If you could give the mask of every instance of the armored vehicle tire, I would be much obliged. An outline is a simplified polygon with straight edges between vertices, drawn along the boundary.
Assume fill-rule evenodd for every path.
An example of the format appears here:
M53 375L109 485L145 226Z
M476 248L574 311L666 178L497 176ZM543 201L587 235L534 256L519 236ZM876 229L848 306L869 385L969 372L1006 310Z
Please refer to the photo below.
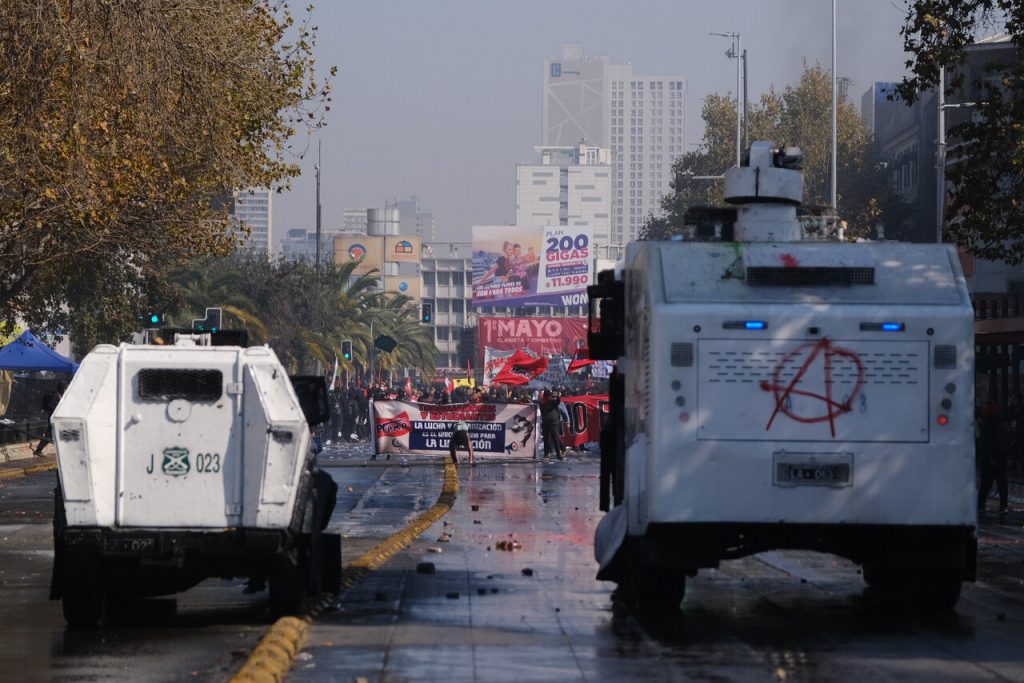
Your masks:
M269 578L269 603L271 615L275 618L286 616L300 616L304 614L305 608L306 584L304 574L308 570L304 561L295 562L290 556L284 556L277 561L271 571ZM300 557L304 554L300 552Z
M91 581L82 581L64 587L62 599L62 609L64 617L69 627L73 629L88 629L95 628L99 623L104 613L105 597L102 591Z
M962 586L962 581L960 576L954 572L935 573L908 577L914 587L913 598L914 604L918 609L940 612L944 612L953 610L960 597Z
M896 568L879 563L865 562L863 566L863 576L869 587L882 593L889 597L905 603L916 609L939 612L952 610L960 598L962 586L962 577L956 571L934 572L922 572Z
M632 607L641 614L671 616L679 613L681 603L685 594L686 578L682 570L666 567L654 567L644 566L637 562L635 558L631 558L628 577L625 588Z
M894 587L895 579L892 569L878 562L865 561L862 565L862 575L868 586L874 589L882 591L890 590Z
M341 534L321 533L320 538L322 555L320 569L321 590L334 595L340 591L342 574L341 567L342 558L341 549Z

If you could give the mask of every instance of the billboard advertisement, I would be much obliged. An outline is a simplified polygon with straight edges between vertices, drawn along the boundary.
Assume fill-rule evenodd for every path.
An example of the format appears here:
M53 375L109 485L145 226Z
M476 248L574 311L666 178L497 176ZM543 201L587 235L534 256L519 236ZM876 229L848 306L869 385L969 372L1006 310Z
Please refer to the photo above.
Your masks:
M515 226L473 226L473 306L582 305L586 303L586 287L593 282L592 232L589 226L555 226L527 228Z
M364 275L375 269L380 273L383 269L383 262L384 238L379 236L363 236L337 236L334 240L335 263L340 266L353 261L359 264L352 272L356 275Z
M476 458L494 456L535 458L537 444L537 407L532 404L456 404L440 405L406 401L373 401L376 453L402 453L448 455L451 435L458 421L463 420L469 424L469 434Z
M384 260L388 262L413 263L419 263L421 246L419 237L391 236L385 236Z
M495 350L507 350L528 349L539 356L548 356L561 355L572 357L577 348L586 344L587 336L587 318L581 317L481 317L478 322L480 351L489 348Z

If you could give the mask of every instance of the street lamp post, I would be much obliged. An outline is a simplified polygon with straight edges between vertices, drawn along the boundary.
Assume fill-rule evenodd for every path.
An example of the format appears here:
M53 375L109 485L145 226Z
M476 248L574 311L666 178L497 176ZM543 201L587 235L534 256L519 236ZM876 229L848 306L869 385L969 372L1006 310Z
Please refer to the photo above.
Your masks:
M836 54L836 0L832 0L832 89L831 130L831 177L830 202L834 213L837 208L837 86L836 69L837 63Z
M969 108L977 106L978 102L968 101L968 102L948 104L945 100L945 66L940 66L937 85L937 138L936 161L936 190L937 194L936 205L937 214L936 221L936 243L943 243L946 184L945 175L947 151L945 115L945 109Z
M318 140L318 161L315 167L316 189L316 234L315 257L315 270L319 273L321 262L321 214L320 191L321 152L321 142Z
M741 87L742 77L745 70L745 53L741 48L741 35L737 33L711 33L711 35L731 38L735 42L726 53L726 57L737 59L736 90L736 109L737 113L736 124L736 165L740 166L741 162L742 138L746 105L744 97L741 105ZM745 92L745 84L742 84L743 92Z

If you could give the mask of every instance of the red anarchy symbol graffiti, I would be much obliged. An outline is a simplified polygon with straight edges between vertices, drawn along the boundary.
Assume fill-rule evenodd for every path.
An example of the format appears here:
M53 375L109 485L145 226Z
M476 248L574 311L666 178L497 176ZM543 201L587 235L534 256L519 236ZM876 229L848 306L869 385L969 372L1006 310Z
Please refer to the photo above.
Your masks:
M864 383L864 368L858 355L851 351L834 345L826 338L819 341L802 344L787 354L776 367L773 376L772 382L761 382L761 390L773 392L775 399L775 408L766 426L766 431L770 430L773 421L780 412L801 423L820 423L828 420L832 437L835 438L835 417L852 411L852 406ZM832 371L837 358L853 363L857 371L857 378L853 389L842 404L832 399ZM824 368L824 393L820 394L797 388L802 378L819 356L823 356ZM806 416L794 414L786 402L794 395L820 400L825 404L825 413L817 416ZM799 368L792 380L785 386L781 380L781 376L786 367L793 364L793 360L798 354L810 348L808 356Z

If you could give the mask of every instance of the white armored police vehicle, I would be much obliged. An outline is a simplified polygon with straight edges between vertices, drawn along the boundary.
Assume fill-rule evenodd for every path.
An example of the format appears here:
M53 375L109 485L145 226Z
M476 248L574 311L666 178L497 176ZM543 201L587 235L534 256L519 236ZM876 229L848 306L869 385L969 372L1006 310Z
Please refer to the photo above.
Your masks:
M868 585L895 590L919 606L950 608L958 601L962 581L974 579L976 547L972 306L955 249L944 245L802 241L796 210L803 193L800 150L759 142L752 145L745 164L726 172L726 199L737 206L734 242L637 241L628 245L624 261L591 287L590 357L619 360L610 391L610 419L602 435L601 508L609 511L596 530L595 549L600 578L617 581L634 606L677 609L685 591L685 577L724 561L774 549L809 549L835 554L860 563Z
M170 345L99 345L85 357L52 417L59 476L54 523L55 553L51 598L62 600L66 620L72 627L92 627L102 618L107 602L180 592L209 577L249 577L251 588L269 581L271 611L278 615L302 612L307 593L337 590L340 579L340 536L323 533L333 510L337 487L327 473L317 470L309 426L329 417L323 378L290 378L270 347L210 346L211 334L174 334Z

